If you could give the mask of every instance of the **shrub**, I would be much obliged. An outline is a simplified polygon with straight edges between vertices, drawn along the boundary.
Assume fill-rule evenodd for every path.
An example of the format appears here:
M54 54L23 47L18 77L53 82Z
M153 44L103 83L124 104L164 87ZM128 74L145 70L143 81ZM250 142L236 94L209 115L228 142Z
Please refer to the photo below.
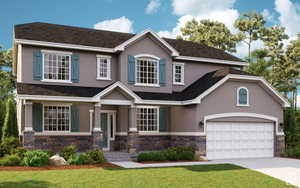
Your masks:
M89 162L88 156L85 154L82 154L78 155L74 155L68 160L68 164L71 165L81 165L88 164Z
M293 155L296 157L300 157L300 146L299 146L295 148L293 152Z
M16 115L16 106L15 102L13 98L9 98L7 101L6 106L6 110L4 122L2 130L2 139L8 137L18 137L18 131Z
M62 157L67 161L73 156L76 154L77 150L76 146L75 145L72 145L64 147L61 153L60 154L61 158Z
M25 154L27 151L25 148L19 147L14 149L13 148L12 153L18 155L22 161L22 159L23 159Z
M195 159L195 155L194 152L191 147L173 147L160 151L154 152L140 153L137 160L141 162L142 161L164 161L168 160L168 161L187 160L193 160Z
M54 151L50 150L45 150L44 153L45 151L48 155L50 157L54 156L56 153Z
M97 149L93 149L95 150L90 150L86 152L86 153L88 159L88 163L91 164L99 164L105 162L106 160L102 151Z
M19 147L20 145L19 139L14 137L9 137L5 138L2 138L2 141L0 145L0 157L4 157L2 156L9 154L7 155L12 154L13 150Z
M36 166L38 167L47 165L49 161L49 156L46 152L39 150L28 150L24 155L23 161L24 165L29 166Z
M20 157L16 154L12 154L10 155L6 155L2 158L0 160L0 166L17 166L21 165L21 161Z

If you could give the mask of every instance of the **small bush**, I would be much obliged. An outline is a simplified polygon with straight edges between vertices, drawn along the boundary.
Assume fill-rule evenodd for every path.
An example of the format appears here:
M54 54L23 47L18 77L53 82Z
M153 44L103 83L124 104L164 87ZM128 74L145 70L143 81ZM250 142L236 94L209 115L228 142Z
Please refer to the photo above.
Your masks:
M23 161L24 165L29 166L36 166L38 167L48 165L49 161L49 156L46 152L39 150L28 150L24 155Z
M93 149L95 150L90 150L86 152L86 153L88 160L89 164L99 164L105 162L106 160L102 151L101 150Z
M23 159L25 154L27 151L25 148L19 147L14 149L13 149L12 153L15 154L16 154L20 157L21 161Z
M13 155L6 155L2 158L0 160L0 166L17 166L21 165L21 161L20 157L16 154L11 154Z
M61 158L62 157L67 161L73 156L76 154L77 150L76 146L75 145L72 145L64 147L61 153L60 154Z
M160 151L154 152L140 153L137 160L140 162L143 161L164 161L168 160L169 161L188 160L194 160L195 158L195 156L194 152L191 147L173 147Z
M54 156L56 153L54 151L50 150L45 150L44 153L45 151L48 155L50 157Z
M298 146L299 147L289 148L285 149L284 153L282 154L286 157L300 157L300 147Z
M20 145L19 139L14 137L10 137L6 138L3 138L1 143L0 146L0 157L4 157L2 156L9 154L7 155L12 154L13 150L19 147Z
M85 154L81 154L79 155L73 156L68 160L68 164L71 165L81 165L88 164L89 162L88 156Z

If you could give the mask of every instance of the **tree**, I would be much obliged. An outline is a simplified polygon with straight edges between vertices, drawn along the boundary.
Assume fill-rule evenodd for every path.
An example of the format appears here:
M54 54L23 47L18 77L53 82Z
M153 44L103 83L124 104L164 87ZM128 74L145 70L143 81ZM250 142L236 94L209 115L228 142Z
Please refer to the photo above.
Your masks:
M255 75L264 77L267 81L268 80L270 79L271 67L271 62L267 60L268 58L268 51L265 49L258 49L251 52L251 58L252 58L251 62L253 62L244 70Z
M260 38L261 32L264 27L264 25L266 22L261 14L255 13L257 12L252 11L252 12L245 13L243 14L235 21L234 26L240 31L240 35L242 39L242 40L248 47L248 61L251 62L251 46L252 42L257 40Z
M5 103L2 101L0 101L0 141L1 143L2 133L2 128L4 123L5 113Z
M11 98L10 97L7 101L6 106L6 111L4 123L2 130L2 138L11 137L18 137L18 131L16 115L16 105L13 99Z
M239 36L240 35L235 35L231 33L229 29L222 23L216 21L204 20L197 21L196 19L192 19L192 20L187 22L184 27L181 28L181 31L182 35L176 38L180 38L191 41L207 45L208 46L220 49L225 51L232 52L236 52L236 44L241 40Z
M0 48L0 100L2 100L2 101L6 99L13 94L14 91L16 87L16 79L13 75L11 71L3 70L2 71L1 67L9 67L11 70L12 66L12 50L1 50L1 46Z

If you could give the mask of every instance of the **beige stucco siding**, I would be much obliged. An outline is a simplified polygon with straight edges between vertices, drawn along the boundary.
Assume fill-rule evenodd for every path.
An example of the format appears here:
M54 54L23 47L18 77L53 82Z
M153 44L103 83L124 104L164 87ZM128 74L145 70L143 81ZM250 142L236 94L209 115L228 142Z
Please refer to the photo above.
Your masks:
M97 54L102 55L109 55L109 54L97 53L96 52L80 51L64 49L59 49L41 48L29 46L23 46L22 57L22 64L23 62L22 71L22 82L27 83L43 84L54 85L64 85L81 86L100 87L104 87L117 81L117 72L114 70L117 70L117 59L116 55L110 54L111 60L111 70L113 70L111 73L111 81L96 80L96 73L97 69L96 56ZM79 63L79 83L66 83L44 82L33 80L32 65L33 67L33 52L36 50L51 50L64 51L71 52L78 55L80 60Z
M199 113L197 117L199 118L197 121L203 120L203 117L208 115L222 113L238 112L249 113L253 113L266 115L276 117L278 118L279 122L283 122L283 109L280 103L278 103L276 99L272 96L261 86L257 82L235 81L227 81L222 85L207 96L203 99L198 107L198 111ZM249 101L250 105L245 107L236 106L237 102L237 88L242 87L248 87L249 93Z

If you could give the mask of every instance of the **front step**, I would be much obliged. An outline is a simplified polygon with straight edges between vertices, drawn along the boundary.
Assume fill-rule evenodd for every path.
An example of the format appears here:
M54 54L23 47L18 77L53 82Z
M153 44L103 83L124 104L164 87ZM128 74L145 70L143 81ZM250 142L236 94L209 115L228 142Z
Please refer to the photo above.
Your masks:
M106 159L108 162L123 161L132 161L133 157L132 159L133 156L135 159L136 155L125 152L104 152L104 155Z

